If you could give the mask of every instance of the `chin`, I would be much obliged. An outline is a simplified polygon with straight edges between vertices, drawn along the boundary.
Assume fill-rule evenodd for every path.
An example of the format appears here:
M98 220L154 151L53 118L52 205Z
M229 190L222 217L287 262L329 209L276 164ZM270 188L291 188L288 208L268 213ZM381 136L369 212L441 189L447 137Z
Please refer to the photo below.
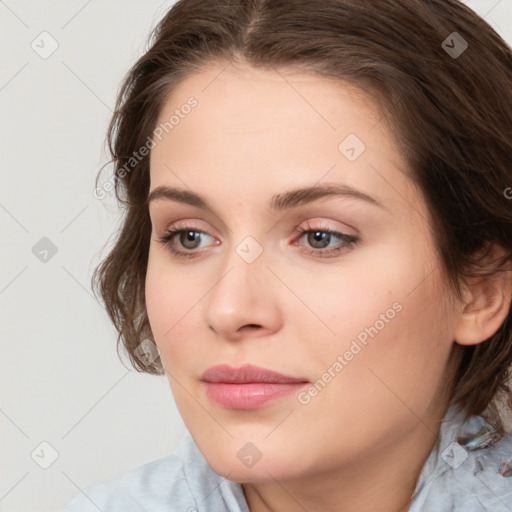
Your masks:
M261 453L261 457L255 463L248 458L244 463L245 453L250 453L250 450L240 453L240 450L227 450L222 453L210 453L206 458L209 464L215 472L226 479L240 483L262 483L285 480L297 477L301 471L297 464L299 462L297 454L287 454L273 451L273 454L265 453Z

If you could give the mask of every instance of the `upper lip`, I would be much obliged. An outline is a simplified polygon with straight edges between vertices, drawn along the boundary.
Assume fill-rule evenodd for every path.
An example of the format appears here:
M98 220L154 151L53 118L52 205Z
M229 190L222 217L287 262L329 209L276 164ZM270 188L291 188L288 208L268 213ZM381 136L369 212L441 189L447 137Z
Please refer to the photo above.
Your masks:
M224 364L220 364L209 368L202 375L201 380L210 383L229 383L233 384L256 383L301 383L308 382L307 379L289 376L272 370L247 364L237 368Z

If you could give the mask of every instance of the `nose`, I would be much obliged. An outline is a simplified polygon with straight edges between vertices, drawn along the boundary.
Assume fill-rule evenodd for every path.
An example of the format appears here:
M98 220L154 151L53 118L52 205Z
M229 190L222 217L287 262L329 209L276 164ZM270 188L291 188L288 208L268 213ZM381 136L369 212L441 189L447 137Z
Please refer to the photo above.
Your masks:
M278 290L273 274L267 267L267 261L263 252L255 261L248 263L233 250L226 260L221 272L211 290L203 300L204 314L208 327L220 337L230 340L240 340L246 337L261 337L274 333L279 330L282 322L282 314L279 303Z

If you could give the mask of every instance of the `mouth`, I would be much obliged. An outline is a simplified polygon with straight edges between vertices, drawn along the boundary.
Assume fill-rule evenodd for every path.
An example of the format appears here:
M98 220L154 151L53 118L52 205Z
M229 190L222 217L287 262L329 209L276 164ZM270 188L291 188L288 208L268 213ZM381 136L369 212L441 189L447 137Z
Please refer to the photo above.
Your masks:
M245 365L237 368L226 365L216 365L204 372L200 380L205 384L207 396L217 404L228 409L256 409L298 390L309 383L308 379L285 375L275 371L251 365Z

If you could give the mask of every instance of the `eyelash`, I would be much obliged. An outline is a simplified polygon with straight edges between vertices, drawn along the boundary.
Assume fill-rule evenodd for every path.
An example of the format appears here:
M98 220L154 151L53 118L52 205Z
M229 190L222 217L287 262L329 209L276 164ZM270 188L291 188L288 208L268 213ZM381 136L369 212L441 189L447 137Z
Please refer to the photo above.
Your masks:
M312 228L308 223L306 228L300 227L296 227L296 232L300 234L299 239L303 237L305 234L317 232L324 233L339 239L343 242L343 246L333 249L326 250L324 249L306 248L302 251L316 257L334 257L353 248L359 240L358 237L329 229L320 227ZM205 232L192 226L185 226L183 227L170 228L160 237L156 240L164 246L168 246L169 251L176 257L183 258L195 258L201 255L198 252L192 249L184 251L177 250L171 246L172 240L178 235L182 233L191 232L210 236ZM329 256L323 256L326 252Z

